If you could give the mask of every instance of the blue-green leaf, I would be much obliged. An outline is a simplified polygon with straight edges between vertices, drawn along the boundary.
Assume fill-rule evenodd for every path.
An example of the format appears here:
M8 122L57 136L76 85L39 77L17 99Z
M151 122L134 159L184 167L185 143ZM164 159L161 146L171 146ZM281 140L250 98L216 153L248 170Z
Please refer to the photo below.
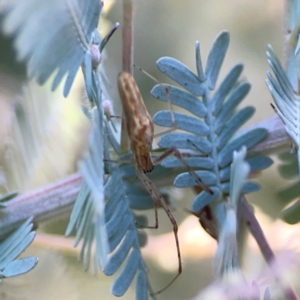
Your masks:
M213 201L220 198L221 196L221 192L218 188L212 187L211 190L213 191L213 195L211 195L203 191L195 198L192 204L191 210L196 213L197 213L205 206L209 204Z
M274 73L284 92L289 98L293 98L293 89L290 83L288 78L285 73L284 69L282 68L281 64L274 51L271 45L268 45L268 49L267 53L268 61Z
M69 236L75 228L75 227L80 215L81 215L84 208L86 198L89 197L90 192L88 187L86 183L84 182L77 197L77 199L74 205L70 218L69 223L66 230L65 235L65 236Z
M193 95L177 87L172 86L165 84L161 85L155 85L151 91L152 96L156 98L165 102L169 102L167 93L166 95L166 90L162 87L165 86L169 91L169 98L172 103L173 104L183 108L191 112L195 115L201 118L203 118L206 116L207 110L206 106L196 97Z
M269 45L267 54L268 58L268 62L274 73L276 77L277 82L269 72L268 74L268 80L266 82L269 89L274 100L276 105L275 109L278 115L281 119L285 127L286 131L293 141L293 146L292 151L297 153L298 167L300 173L300 141L299 130L300 126L299 117L299 95L293 91L292 85L289 80L282 67L274 51Z
M218 150L222 149L225 145L230 139L237 130L239 128L246 122L251 118L255 111L254 107L249 106L242 109L233 115L223 128L218 137L216 142Z
M230 92L234 87L237 83L237 81L241 74L243 70L243 64L236 64L229 72L224 79L217 90L216 91L211 101L213 115L218 115L224 101Z
M19 192L17 191L12 191L14 192L10 192L0 197L0 202L6 202L18 196Z
M259 190L261 186L258 183L254 182L246 182L242 190L242 193L247 194L245 193L250 193L255 192ZM230 192L230 183L228 182L222 184L222 190L225 194L229 194Z
M210 157L197 157L196 154L195 153L195 157L183 157L183 158L188 165L192 168L199 168L203 169L210 170L212 169L214 165L214 160ZM175 157L168 157L162 161L161 165L168 168L173 168L177 167L178 168L183 166L182 162L177 158Z
M205 73L207 80L208 85L211 90L212 90L216 87L215 86L219 73L221 67L227 51L229 44L229 34L227 31L223 31L218 35L213 44L208 57Z
M138 250L134 249L130 254L126 265L114 282L112 288L112 294L119 297L123 295L127 290L133 279L137 271L139 263L140 258Z
M105 225L106 227L108 237L110 237L117 233L120 228L119 227L121 222L120 221L119 216L124 216L125 213L127 209L126 206L122 205L118 205L114 212L114 214Z
M200 44L197 40L195 44L196 52L196 65L198 77L201 82L204 82L206 79L203 69L201 56L200 51Z
M245 134L235 139L225 146L220 152L218 156L218 163L220 167L224 167L231 163L232 159L232 155L234 150L240 150L240 149L243 145L247 147L247 149L251 148L252 146L256 144L260 141L266 136L267 132L267 130L263 128L259 128L248 132Z
M210 51L204 76L203 71L199 43L196 43L196 61L197 75L192 73L189 68L176 60L166 57L159 60L166 67L163 71L166 75L184 88L186 92L182 89L177 93L170 93L170 101L188 111L188 124L183 124L176 119L176 127L190 133L169 133L163 136L157 144L161 147L166 148L177 147L183 154L184 160L209 187L215 193L211 195L203 190L195 199L192 205L193 212L197 213L208 204L212 212L214 227L223 226L226 221L226 200L230 194L230 175L231 169L230 165L233 158L233 152L245 147L250 148L260 142L268 132L262 128L256 129L244 134L233 136L254 113L254 108L248 106L239 111L237 107L249 92L251 85L247 82L239 82L239 78L243 69L243 64L236 64L230 71L212 96L210 90L215 88L219 73L229 45L229 36L228 32L222 32L216 39ZM260 158L253 157L248 159L253 172L262 170L271 164L272 160L264 157ZM189 172L185 172L176 177L174 184L180 187L197 186L196 182ZM171 128L172 124L169 112L158 112L154 118L156 124ZM172 156L163 160L161 164L165 167L172 168L182 168L182 163ZM249 182L244 185L241 191L243 193L252 192L259 189L259 184ZM156 86L153 91L154 96L166 101L167 97L164 89L160 86ZM208 125L204 130L200 130L199 122ZM190 87L196 85L202 88L197 92ZM168 85L170 91L179 89ZM196 111L197 105L201 110L201 114ZM190 93L198 97L198 103L196 97L191 97ZM215 230L220 233L221 227ZM186 82L190 80L190 85Z
M27 219L20 227L7 237L0 243L0 268L1 278L10 277L20 275L29 272L33 268L34 268L38 261L38 257L31 257L23 258L16 260L17 257L30 245L33 240L35 236L35 232L31 231L33 225L31 222L32 218Z
M178 112L174 112L174 114L176 125L177 128L180 129L196 134L200 136L207 135L208 133L209 127L203 122L197 119ZM158 125L166 127L171 127L172 125L172 120L170 111L158 111L153 117L153 121Z
M109 261L103 270L104 273L108 276L113 275L120 267L123 262L127 256L134 242L135 237L133 232L129 230L126 234L122 243L115 253L111 256Z
M118 226L119 230L115 232L116 233L111 236L108 236L109 240L109 246L110 252L113 252L120 243L127 231L131 226L132 224L129 222L132 221L132 220L129 214L124 214L119 221Z
M2 253L2 254L10 248L13 243L18 244L18 242L20 238L20 236L26 236L31 230L33 225L31 223L33 218L30 218L24 222L18 229L8 236L5 240L0 243L0 253Z
M11 262L3 269L2 274L5 278L11 277L27 273L31 270L36 266L38 262L38 258L36 257L25 257Z
M140 271L139 270L137 274L136 285L136 300L146 300L148 299L147 288L147 277L146 277L144 272Z
M205 83L202 83L198 77L189 69L183 64L177 60L173 58L169 57L164 57L157 60L157 65L160 71L165 74L194 95L198 96L202 96L205 90Z
M259 156L255 157L252 157L248 158L245 160L250 166L251 171L249 172L255 172L263 170L267 168L273 164L273 160L270 158L266 156ZM220 170L220 179L223 181L229 181L230 177L230 174L231 166L228 166Z
M197 184L196 180L195 179L189 172L184 172L186 173L182 173L175 178L174 183L175 186L180 187L196 186ZM216 174L212 173L214 172L204 171L196 171L197 176L207 185L212 186L210 185L215 185L217 181Z
M162 137L159 142L158 145L163 148L171 147L175 147L179 149L187 149L196 150L194 146L194 145L204 154L210 154L212 149L212 145L211 144L207 139L200 137L188 134L180 133L171 133L163 136Z
M240 84L232 90L227 99L225 103L219 111L216 118L215 123L215 132L218 133L221 131L224 125L230 117L232 114L237 105L241 103L241 102L248 93L250 89L250 84L246 82Z

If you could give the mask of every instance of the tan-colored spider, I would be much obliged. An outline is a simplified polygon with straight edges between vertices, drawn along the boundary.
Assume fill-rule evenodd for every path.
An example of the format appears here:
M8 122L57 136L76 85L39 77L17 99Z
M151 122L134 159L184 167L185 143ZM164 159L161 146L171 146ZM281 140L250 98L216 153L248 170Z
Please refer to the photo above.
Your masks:
M185 161L177 148L170 148L158 157L153 160L151 157L150 153L152 149L152 144L154 136L154 127L153 122L147 110L137 85L133 77L128 72L120 72L118 79L118 87L123 109L128 134L130 142L130 146L133 153L135 165L135 170L137 175L147 190L154 201L155 217L155 226L147 226L147 228L158 228L158 215L157 211L159 204L164 209L172 224L176 243L178 259L178 272L176 275L167 286L166 286L154 294L159 294L171 285L178 277L182 271L182 264L179 244L177 223L162 195L150 179L144 174L152 171L155 165L159 163L168 156L173 155L179 159L192 175L199 186L204 190L210 194L214 193L201 180ZM170 106L170 110L173 124L173 128L168 130L167 132L173 131L176 127L174 115ZM164 87L168 96L169 94L168 89ZM169 100L169 105L171 106L170 98ZM166 134L164 132L158 135Z

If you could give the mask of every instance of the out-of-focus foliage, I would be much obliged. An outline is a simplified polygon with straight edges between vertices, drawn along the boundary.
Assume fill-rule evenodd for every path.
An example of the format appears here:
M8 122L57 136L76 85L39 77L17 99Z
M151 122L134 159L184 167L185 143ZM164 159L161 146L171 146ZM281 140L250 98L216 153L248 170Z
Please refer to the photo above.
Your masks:
M0 283L3 279L23 274L28 272L34 268L38 262L38 258L33 256L24 258L16 259L32 242L35 236L35 232L32 230L33 224L31 223L32 219L30 219L25 222L15 231L3 240L0 244Z
M11 192L0 197L0 209L3 208L4 208L8 205L7 204L6 202L14 198L18 195L18 192L16 191L12 192Z
M267 84L275 102L276 106L276 111L283 123L287 132L290 136L293 142L293 147L292 152L297 152L299 172L300 172L300 126L299 109L300 107L299 102L300 98L294 91L281 65L279 60L270 45L267 54L269 64L275 74L277 81L269 71L268 76Z
M293 143L293 147L290 153L297 153L297 160L289 155L280 156L284 159L284 164L280 166L279 171L285 178L292 179L296 174L300 172L300 120L299 107L300 109L299 95L295 93L289 80L285 72L282 67L280 62L271 46L269 46L267 54L269 64L276 78L269 72L267 72L268 77L267 84L270 91L275 102L275 106L274 108L281 119L287 132L291 138ZM299 179L283 189L278 194L280 198L288 207L283 210L282 217L285 221L291 224L294 224L300 221L300 200L296 200L293 204L289 205L295 198L299 198L300 190ZM296 167L298 164L298 171L296 171Z
M285 221L290 224L297 224L300 220L300 202L299 197L300 193L299 168L297 163L297 159L294 153L284 153L279 156L280 160L281 158L281 163L278 168L279 172L286 179L290 182L278 191L278 196L284 207L283 211L281 213L281 218Z
M57 0L51 1L39 1L35 0L23 1L0 0L0 13L4 16L3 29L6 34L11 35L15 35L15 45L18 59L26 62L29 77L38 79L39 84L44 84L53 72L58 68L58 72L53 80L52 90L55 90L62 79L67 74L67 78L64 87L64 96L67 96L73 83L76 74L79 68L84 62L91 63L90 54L90 46L93 39L93 35L94 31L97 27L102 6L102 2L98 0L79 1L75 0L61 1Z
M57 124L61 106L58 100L63 100L57 98L44 87L40 87L34 82L30 80L23 88L22 94L12 106L12 113L10 138L6 140L6 148L5 152L6 164L6 172L8 188L17 187L22 191L26 190L34 174L39 167L46 150L45 147L53 129Z

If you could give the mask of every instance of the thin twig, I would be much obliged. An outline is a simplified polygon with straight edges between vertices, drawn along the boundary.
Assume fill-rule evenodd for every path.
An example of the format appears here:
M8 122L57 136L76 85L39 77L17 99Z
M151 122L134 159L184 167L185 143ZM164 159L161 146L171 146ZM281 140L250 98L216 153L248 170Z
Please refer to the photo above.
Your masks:
M131 74L133 77L133 1L131 0L123 0L123 16L122 37L122 70L126 72Z
M277 263L277 261L275 255L269 245L267 241L260 225L248 203L244 196L241 198L242 212L243 216L245 219L249 228L259 247L261 251L261 252L269 266L271 266L271 264ZM298 298L293 289L286 283L283 291L285 295L288 300L298 300ZM277 277L275 274L275 276L276 280L280 281Z
M242 197L241 200L242 209L242 213L252 234L256 240L261 251L264 257L268 264L272 263L275 259L275 256L267 241L261 228L260 225L257 220L245 197Z
M123 0L123 15L122 38L122 70L132 75L133 76L133 0ZM124 112L122 112L121 133L121 147L122 153L127 153L129 150L129 140L126 127L126 122Z

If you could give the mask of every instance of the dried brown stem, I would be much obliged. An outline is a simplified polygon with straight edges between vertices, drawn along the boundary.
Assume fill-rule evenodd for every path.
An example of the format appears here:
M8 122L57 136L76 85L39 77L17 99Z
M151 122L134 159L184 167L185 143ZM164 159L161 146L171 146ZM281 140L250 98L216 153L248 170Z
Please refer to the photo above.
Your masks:
M123 14L122 37L122 70L132 75L133 77L133 0L123 0ZM129 150L129 141L127 132L126 127L126 123L125 119L124 112L122 112L121 133L121 147L122 153L127 153Z
M259 223L254 214L247 201L244 197L241 198L242 212L243 216L245 219L249 228L259 247L263 256L268 264L269 265L276 263L276 259L275 255L269 245L261 228ZM285 283L285 286L283 291L286 297L286 299L291 300L298 300L298 298L293 289ZM281 281L276 277L275 275L276 280Z
M123 0L123 16L122 37L122 70L126 72L131 74L133 77L133 1L131 0Z

